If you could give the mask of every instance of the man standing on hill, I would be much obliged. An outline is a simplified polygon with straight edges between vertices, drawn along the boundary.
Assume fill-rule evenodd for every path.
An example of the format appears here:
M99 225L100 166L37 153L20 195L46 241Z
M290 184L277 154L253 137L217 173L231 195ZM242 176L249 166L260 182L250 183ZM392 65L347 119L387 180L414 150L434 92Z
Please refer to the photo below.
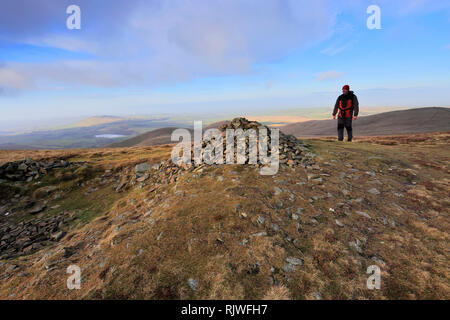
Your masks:
M338 140L343 142L344 136L344 127L346 128L348 136L348 141L351 142L353 137L352 130L352 119L356 121L359 111L359 103L356 95L350 89L349 85L344 85L342 89L343 94L338 97L336 101L333 113L333 119L336 119L336 115L339 109L338 122Z

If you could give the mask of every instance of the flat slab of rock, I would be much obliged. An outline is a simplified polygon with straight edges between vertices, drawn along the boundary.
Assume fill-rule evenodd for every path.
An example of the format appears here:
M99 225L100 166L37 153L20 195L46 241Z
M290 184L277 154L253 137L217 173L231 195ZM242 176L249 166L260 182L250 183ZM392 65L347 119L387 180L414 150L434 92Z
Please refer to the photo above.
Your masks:
M344 225L340 220L336 219L335 221L338 226L340 227L344 227Z
M28 211L28 214L34 215L39 213L45 210L47 206L45 205L37 205L35 206Z
M371 219L371 217L368 213L361 211L356 211L356 213L369 219Z
M300 259L295 257L288 257L287 259L286 257L286 262L290 263L288 264L297 265L302 265L303 263L304 262Z
M142 164L137 164L135 167L135 172L138 173L144 173L150 170L151 167L149 163L140 163Z

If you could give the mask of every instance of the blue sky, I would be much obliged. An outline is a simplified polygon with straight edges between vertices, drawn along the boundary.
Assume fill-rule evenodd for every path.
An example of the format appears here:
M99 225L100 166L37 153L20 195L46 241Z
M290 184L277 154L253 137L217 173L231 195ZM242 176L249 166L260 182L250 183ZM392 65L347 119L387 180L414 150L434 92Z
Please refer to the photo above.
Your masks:
M349 83L358 96L362 106L450 106L450 2L425 0L399 1L369 1L235 0L119 0L115 1L97 0L17 0L0 4L0 109L2 113L0 124L78 116L205 112L210 113L238 112L242 110L277 110L289 108L331 107L343 84ZM76 3L81 9L81 30L67 30L66 25L66 7ZM381 30L368 30L366 8L373 3L381 8Z

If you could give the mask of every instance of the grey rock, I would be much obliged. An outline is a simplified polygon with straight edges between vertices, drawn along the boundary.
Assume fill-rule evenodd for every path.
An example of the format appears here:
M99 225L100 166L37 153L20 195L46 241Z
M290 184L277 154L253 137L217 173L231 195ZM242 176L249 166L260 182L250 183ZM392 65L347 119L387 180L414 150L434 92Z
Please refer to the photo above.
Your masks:
M335 221L338 226L340 227L344 227L344 225L340 220L336 219Z
M191 278L188 279L188 284L192 290L196 291L198 288L199 284L198 280Z
M371 217L368 213L361 211L356 211L356 213L369 219L371 219Z
M313 294L316 300L322 300L322 297L320 293L316 291L314 292L313 293Z
M128 183L124 181L125 182L120 183L115 190L117 191L115 192L118 192L123 189L123 187Z
M144 175L136 179L137 182L143 182L149 178L151 176L147 173L144 174Z
M28 170L28 166L24 163L23 163L18 166L18 170L22 171L26 171Z
M18 266L13 264L12 264L8 266L5 271L7 273L9 273L13 271L18 268Z
M28 211L29 214L34 215L39 213L45 210L46 209L46 205L44 204L40 204L42 205L37 205L33 207L33 208Z
M55 241L59 241L60 240L64 237L66 233L62 231L59 231L51 235L51 239Z
M148 163L140 163L142 164L137 164L135 167L135 172L138 173L144 173L150 170L150 164Z
M362 254L363 251L362 250L360 246L359 240L355 241L357 242L353 241L349 242L349 246L355 248L358 253Z
M392 227L396 227L396 224L394 220L392 219L389 220L389 221Z
M285 259L287 260L286 261L291 264L294 265L299 265L299 266L303 264L303 261L301 259L294 257L289 257Z
M278 188L280 187L275 187L275 195L278 195L282 193L282 189Z
M283 269L283 271L287 273L290 272L294 272L296 269L295 265L291 264L292 263L288 263L284 265L282 269Z
M249 236L256 237L267 236L267 232L260 232L252 234Z
M240 242L240 246L241 244L242 246L248 244L249 240L248 239L244 239Z
M273 223L272 222L271 227L272 229L277 232L278 231L280 230L279 226L277 224Z

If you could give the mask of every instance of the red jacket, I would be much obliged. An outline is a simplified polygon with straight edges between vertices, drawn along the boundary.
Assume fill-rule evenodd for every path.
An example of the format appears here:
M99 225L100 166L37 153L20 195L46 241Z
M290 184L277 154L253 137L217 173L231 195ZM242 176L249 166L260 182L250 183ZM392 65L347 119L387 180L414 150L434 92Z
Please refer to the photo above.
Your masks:
M333 113L333 117L334 116L338 113L339 110L339 117L342 118L350 118L353 116L358 116L359 110L359 103L357 97L353 92L354 91L350 91L346 94L343 94L338 97L336 101Z

